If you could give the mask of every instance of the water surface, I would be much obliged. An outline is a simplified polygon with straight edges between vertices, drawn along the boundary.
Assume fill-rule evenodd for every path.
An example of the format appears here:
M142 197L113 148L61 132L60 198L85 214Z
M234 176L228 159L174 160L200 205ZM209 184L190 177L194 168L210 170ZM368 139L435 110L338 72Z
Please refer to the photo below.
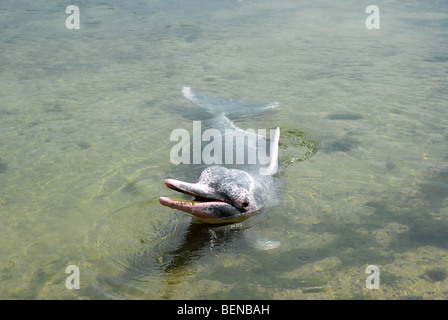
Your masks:
M367 30L365 8L372 3L354 1L305 3L300 1L108 1L79 3L81 22L79 30L66 30L66 2L20 1L0 3L0 299L93 299L116 298L143 299L345 299L352 298L381 299L448 298L448 108L448 5L442 1L414 1L403 3L379 2L381 29ZM244 228L211 230L192 224L189 217L160 205L157 197L175 195L162 184L167 177L185 178L197 174L169 164L170 134L174 128L192 129L192 121L201 117L181 95L183 85L200 91L255 102L279 101L280 108L266 116L236 120L241 128L272 128L279 125L282 131L280 155L283 168L280 175L281 189L280 205ZM75 264L80 270L80 290L67 290L65 268ZM377 265L380 271L380 290L366 289L367 265Z

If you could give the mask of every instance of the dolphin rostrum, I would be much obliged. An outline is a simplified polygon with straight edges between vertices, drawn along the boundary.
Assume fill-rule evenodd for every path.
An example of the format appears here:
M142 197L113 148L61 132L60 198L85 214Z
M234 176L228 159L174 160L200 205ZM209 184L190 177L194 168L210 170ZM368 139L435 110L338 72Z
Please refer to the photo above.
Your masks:
M224 152L231 153L232 158L226 158L228 166L211 166L202 171L196 183L192 183L171 179L165 181L166 186L174 190L193 197L193 200L176 200L160 196L159 200L162 205L189 213L202 222L219 224L240 222L250 217L264 208L271 206L276 202L275 187L276 182L272 175L278 172L278 146L281 130L277 127L271 137L270 141L252 131L245 131L235 126L226 115L233 115L239 118L277 107L278 103L259 104L209 95L194 91L188 87L184 87L182 91L185 97L214 115L211 124L215 131L214 140L217 136L226 141L225 148L222 143L217 144L214 153L218 152L218 148L222 147ZM246 159L255 154L251 161L237 161L236 165L232 160L238 158L239 151ZM227 142L229 137L233 148L229 151Z

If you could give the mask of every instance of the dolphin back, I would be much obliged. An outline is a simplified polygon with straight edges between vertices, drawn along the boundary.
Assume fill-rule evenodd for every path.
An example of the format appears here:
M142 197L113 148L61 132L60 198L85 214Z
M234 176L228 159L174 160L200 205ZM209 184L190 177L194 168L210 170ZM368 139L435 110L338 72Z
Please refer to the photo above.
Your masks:
M194 91L189 87L184 87L182 90L183 95L190 101L213 114L213 118L209 125L220 132L220 136L223 140L220 146L222 148L221 155L216 157L222 161L216 162L212 159L206 164L226 165L227 168L231 168L243 170L260 175L272 175L276 173L278 169L278 146L280 134L280 129L277 127L270 135L270 140L268 132L262 135L254 130L250 131L246 131L239 128L227 117L228 115L240 117L255 115L260 113L267 109L277 108L278 103L276 102L265 104L255 103L206 94L200 92Z

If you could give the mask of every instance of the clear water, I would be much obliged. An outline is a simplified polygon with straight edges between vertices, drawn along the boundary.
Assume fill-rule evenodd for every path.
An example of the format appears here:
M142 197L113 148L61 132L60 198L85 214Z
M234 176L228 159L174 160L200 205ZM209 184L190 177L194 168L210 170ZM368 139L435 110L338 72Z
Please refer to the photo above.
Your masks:
M351 1L236 1L125 1L79 2L81 29L66 30L66 1L3 1L0 8L0 299L203 299L257 298L278 299L373 299L448 298L448 7L445 1L379 2L380 30L367 30L365 24L367 2ZM187 173L169 163L170 132L177 127L191 130L190 103L181 96L182 86L190 86L199 91L257 102L279 101L281 108L267 117L242 120L237 124L244 128L281 128L282 187L279 206L245 229L207 230L191 224L189 217L160 205L157 197L175 195L162 184L167 177L185 178ZM65 269L72 264L80 269L80 290L67 290ZM380 290L366 289L367 265L377 265L380 271Z

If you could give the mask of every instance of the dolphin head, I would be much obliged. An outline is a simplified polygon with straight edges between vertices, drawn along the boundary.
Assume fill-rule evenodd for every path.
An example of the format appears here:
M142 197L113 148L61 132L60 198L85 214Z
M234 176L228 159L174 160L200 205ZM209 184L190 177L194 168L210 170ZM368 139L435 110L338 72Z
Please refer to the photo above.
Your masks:
M164 197L159 198L160 204L186 212L191 214L201 221L211 223L226 223L243 221L261 209L267 198L267 191L262 183L245 171L234 169L229 169L218 166L214 166L204 169L195 184L172 179L165 180L165 183L168 187L179 192L195 197L193 200L176 200Z

